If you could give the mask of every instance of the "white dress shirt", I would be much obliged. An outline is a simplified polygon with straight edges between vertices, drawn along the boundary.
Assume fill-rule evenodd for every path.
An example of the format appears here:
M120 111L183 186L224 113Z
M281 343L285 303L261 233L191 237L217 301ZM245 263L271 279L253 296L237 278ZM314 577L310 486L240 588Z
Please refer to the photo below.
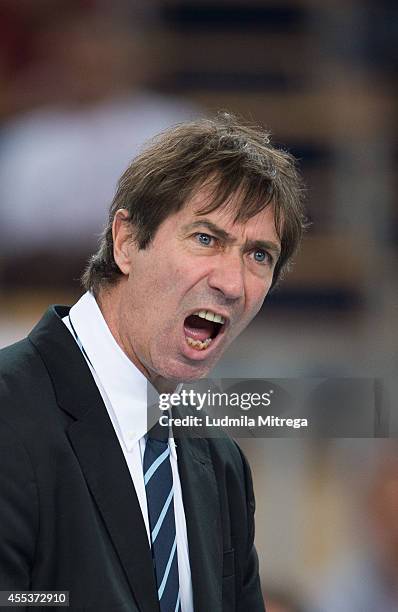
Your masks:
M117 343L108 327L94 296L87 291L71 309L68 317L62 319L79 345L85 357L104 402L125 458L141 509L149 541L150 537L147 503L143 472L143 458L145 449L147 426L147 379L129 359ZM174 504L176 528L179 578L182 612L193 612L193 599L186 524L175 443L172 436L169 440L174 493Z

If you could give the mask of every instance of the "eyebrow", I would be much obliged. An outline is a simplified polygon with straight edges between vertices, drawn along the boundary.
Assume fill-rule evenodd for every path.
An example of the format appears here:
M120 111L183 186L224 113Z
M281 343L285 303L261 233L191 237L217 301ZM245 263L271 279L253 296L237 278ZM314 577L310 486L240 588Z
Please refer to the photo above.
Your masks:
M237 240L227 232L212 222L206 219L202 219L182 226L184 231L191 231L203 227L207 228L213 234L222 241L227 244L234 244ZM250 250L255 249L261 249L273 252L276 258L280 257L281 251L280 246L273 241L255 240L246 240L245 245L246 249Z

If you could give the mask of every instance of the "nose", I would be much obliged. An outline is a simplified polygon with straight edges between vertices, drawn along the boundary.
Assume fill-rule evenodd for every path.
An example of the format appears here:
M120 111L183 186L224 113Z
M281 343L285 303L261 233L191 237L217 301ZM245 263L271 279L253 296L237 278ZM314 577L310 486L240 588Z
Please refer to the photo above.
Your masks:
M229 253L224 252L217 257L213 267L208 276L208 283L211 288L217 290L222 293L225 298L231 300L237 300L244 295L244 266L239 249L231 249Z

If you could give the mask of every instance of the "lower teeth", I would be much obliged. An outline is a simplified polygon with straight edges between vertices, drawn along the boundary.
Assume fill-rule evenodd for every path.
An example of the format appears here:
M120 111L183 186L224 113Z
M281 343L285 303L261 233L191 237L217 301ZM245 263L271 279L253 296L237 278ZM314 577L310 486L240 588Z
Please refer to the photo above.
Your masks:
M203 350L207 348L210 344L212 340L212 338L207 338L205 341L195 340L189 337L185 337L186 340L188 344L197 350Z

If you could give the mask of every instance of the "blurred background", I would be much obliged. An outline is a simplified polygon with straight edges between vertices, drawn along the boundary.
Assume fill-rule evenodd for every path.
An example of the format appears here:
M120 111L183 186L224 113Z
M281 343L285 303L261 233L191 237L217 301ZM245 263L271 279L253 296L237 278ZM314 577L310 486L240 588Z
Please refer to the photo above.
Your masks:
M398 249L396 79L398 27L397 3L390 0L112 0L0 0L0 347L24 337L50 303L73 303L81 293L78 279L88 255L94 250L119 176L146 139L172 123L221 109L235 112L270 128L274 139L297 156L307 187L307 209L312 225L291 274L267 300L260 315L216 369L219 377L339 377L377 378L382 381L381 403L389 415L388 438L303 440L299 439L239 440L252 465L257 501L257 543L268 612L391 612L398 609L398 465L396 387L398 319L397 256Z

